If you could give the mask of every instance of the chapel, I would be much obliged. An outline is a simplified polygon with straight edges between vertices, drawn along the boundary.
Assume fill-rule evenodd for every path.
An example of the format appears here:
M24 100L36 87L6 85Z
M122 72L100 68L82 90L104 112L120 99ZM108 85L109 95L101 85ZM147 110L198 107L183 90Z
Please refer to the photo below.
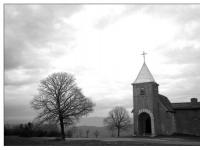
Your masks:
M200 136L200 102L198 102L197 98L191 98L191 102L174 103L170 102L170 100L165 96L159 93L159 84L155 80L153 76L147 66L144 57L144 62L140 71L136 79L132 84L133 90L133 111L132 109L133 117L133 136L147 136L168 135L179 134Z

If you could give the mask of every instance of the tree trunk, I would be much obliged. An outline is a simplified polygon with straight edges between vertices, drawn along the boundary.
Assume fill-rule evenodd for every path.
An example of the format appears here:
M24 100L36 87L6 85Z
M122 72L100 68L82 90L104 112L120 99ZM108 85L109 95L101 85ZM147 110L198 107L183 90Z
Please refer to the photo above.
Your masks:
M61 137L64 141L65 137L64 126L62 115L60 118L60 123L61 133Z
M120 135L120 128L118 128L118 138Z

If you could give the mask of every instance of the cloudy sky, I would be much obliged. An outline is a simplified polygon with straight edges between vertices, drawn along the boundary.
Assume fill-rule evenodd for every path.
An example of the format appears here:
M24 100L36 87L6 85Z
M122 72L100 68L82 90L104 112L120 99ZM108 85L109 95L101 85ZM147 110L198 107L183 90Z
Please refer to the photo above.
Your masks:
M143 63L143 59L141 55L143 50L147 52L146 63L159 86L160 93L168 97L171 102L181 102L189 101L191 97L196 97L200 100L200 11L200 5L112 5L71 5L5 5L4 14L5 36L4 34L5 44L4 54L5 76L4 84L5 92L5 121L19 120L31 120L36 116L36 112L30 107L30 102L37 93L37 88L41 79L43 79L53 72L64 72L71 73L75 76L78 86L82 88L84 94L92 99L96 105L95 110L90 116L98 116L102 117L106 116L109 110L116 106L125 106L130 112L132 105L132 89L131 84L135 79Z

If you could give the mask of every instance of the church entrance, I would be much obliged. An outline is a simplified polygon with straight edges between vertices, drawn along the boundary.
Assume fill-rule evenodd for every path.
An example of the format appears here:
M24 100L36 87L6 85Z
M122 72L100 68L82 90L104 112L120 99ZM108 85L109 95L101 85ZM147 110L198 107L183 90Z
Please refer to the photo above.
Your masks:
M143 136L147 136L152 134L151 127L151 119L148 113L143 112L143 113L140 114L138 120L138 122L139 134Z

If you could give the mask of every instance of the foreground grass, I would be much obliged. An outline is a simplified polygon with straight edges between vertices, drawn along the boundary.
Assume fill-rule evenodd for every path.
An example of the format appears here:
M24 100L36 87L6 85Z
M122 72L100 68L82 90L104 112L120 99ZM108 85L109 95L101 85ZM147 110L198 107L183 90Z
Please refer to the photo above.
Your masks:
M52 139L48 138L34 138L36 137L30 138L26 138L14 136L6 136L4 141L4 145L7 146L116 146L120 145L124 146L133 145L153 145L151 144L134 142L134 143L130 141L105 141L90 139L89 141L88 139L68 140L68 139L64 141L53 138Z
M115 138L105 139L101 138L97 139L86 139L88 138L78 139L73 138L71 139L67 139L64 141L59 140L55 138L41 137L32 137L28 138L15 136L5 136L4 139L4 145L7 146L155 146L164 145L168 146L172 145L176 146L181 145L200 145L200 140L198 139L187 139L181 138L183 139L175 138L149 138L129 138L125 139L121 138Z

